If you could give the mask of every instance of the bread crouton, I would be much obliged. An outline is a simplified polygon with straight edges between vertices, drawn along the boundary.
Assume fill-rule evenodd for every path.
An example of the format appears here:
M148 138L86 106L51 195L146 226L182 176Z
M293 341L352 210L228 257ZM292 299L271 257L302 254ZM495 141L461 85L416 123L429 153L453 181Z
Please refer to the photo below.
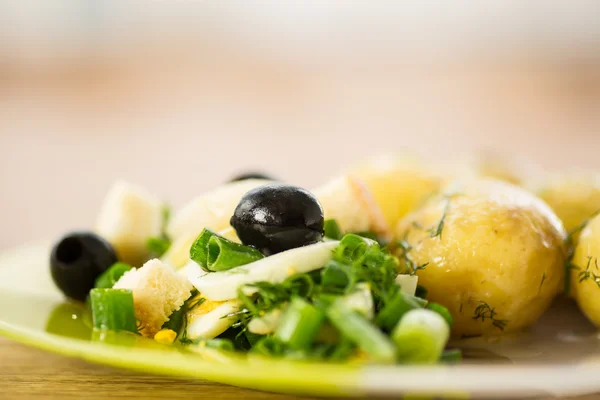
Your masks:
M149 253L146 244L148 238L161 235L163 221L162 202L140 187L121 181L115 183L107 195L96 223L96 232L110 243L114 248L118 255L119 260L138 267L143 262L148 259Z
M185 277L180 275L171 267L156 259L146 262L140 269L127 271L114 286L116 289L132 289L136 316L140 323L140 333L148 337L153 337L158 332L174 311L178 310L191 295L192 285Z

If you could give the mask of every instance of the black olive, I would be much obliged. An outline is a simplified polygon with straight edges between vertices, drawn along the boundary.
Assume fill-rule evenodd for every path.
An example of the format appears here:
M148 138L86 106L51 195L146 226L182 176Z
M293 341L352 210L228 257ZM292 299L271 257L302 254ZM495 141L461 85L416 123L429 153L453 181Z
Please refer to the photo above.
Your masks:
M69 298L84 301L94 284L97 277L118 261L115 251L109 243L94 233L88 232L74 232L64 236L55 244L50 257L50 267L53 280L60 290Z
M272 254L318 242L322 239L324 231L323 209L313 194L306 190L301 188L283 184L274 183L265 185L249 191L240 201L230 221L242 243L255 247L267 255Z
M276 179L272 177L259 172L247 172L249 173L245 173L234 176L229 182L233 182L246 180L253 179L258 179L271 180L276 181Z

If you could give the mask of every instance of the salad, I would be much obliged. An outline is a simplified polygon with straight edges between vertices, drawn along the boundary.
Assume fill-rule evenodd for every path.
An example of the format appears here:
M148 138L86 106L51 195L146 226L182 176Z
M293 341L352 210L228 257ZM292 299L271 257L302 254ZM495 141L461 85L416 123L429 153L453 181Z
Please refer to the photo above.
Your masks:
M573 295L592 322L600 320L594 288L599 287L596 273L600 217L581 212L578 224L567 234L555 198L561 198L550 184L536 191L513 179L435 173L394 160L386 164L371 163L309 191L259 174L246 174L196 198L174 213L146 190L125 182L117 182L106 197L94 231L69 233L57 241L50 256L50 271L55 284L71 300L85 302L91 312L94 329L140 335L168 345L219 349L242 354L310 361L428 364L461 360L461 350L448 344L451 337L496 336L521 331L536 322L559 292ZM576 196L569 192L570 210L579 210ZM579 202L590 210L589 201Z

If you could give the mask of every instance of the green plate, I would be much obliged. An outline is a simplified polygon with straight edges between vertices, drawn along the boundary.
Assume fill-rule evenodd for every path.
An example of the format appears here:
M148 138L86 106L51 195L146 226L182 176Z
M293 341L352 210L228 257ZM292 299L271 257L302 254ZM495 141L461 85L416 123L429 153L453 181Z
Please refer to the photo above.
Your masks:
M248 358L206 349L194 351L174 346L161 345L151 340L128 334L99 334L92 332L88 316L81 306L66 302L52 284L48 267L49 247L47 243L35 243L0 254L0 334L34 347L111 366L159 374L202 379L249 388L276 392L328 396L395 395L406 394L443 395L455 397L478 396L576 395L600 391L600 343L596 331L569 302L558 302L530 332L493 341L474 339L457 343L465 350L466 360L459 366L418 367L406 366L345 365L291 362L254 357Z

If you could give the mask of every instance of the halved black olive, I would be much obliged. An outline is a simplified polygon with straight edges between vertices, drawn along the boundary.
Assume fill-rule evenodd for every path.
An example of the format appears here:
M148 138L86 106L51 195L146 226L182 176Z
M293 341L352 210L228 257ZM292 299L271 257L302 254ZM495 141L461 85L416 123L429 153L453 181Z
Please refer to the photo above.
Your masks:
M90 232L74 232L64 236L55 244L50 257L50 267L53 280L59 289L69 298L84 301L94 285L96 278L118 261L115 251L109 243L99 236Z
M262 186L249 191L240 201L230 221L242 243L256 247L266 255L272 254L318 242L323 239L323 209L313 194L306 190L298 187L277 183Z
M233 182L252 179L258 179L271 180L276 181L276 179L272 177L259 172L249 172L241 174L240 174L233 177L229 182Z

